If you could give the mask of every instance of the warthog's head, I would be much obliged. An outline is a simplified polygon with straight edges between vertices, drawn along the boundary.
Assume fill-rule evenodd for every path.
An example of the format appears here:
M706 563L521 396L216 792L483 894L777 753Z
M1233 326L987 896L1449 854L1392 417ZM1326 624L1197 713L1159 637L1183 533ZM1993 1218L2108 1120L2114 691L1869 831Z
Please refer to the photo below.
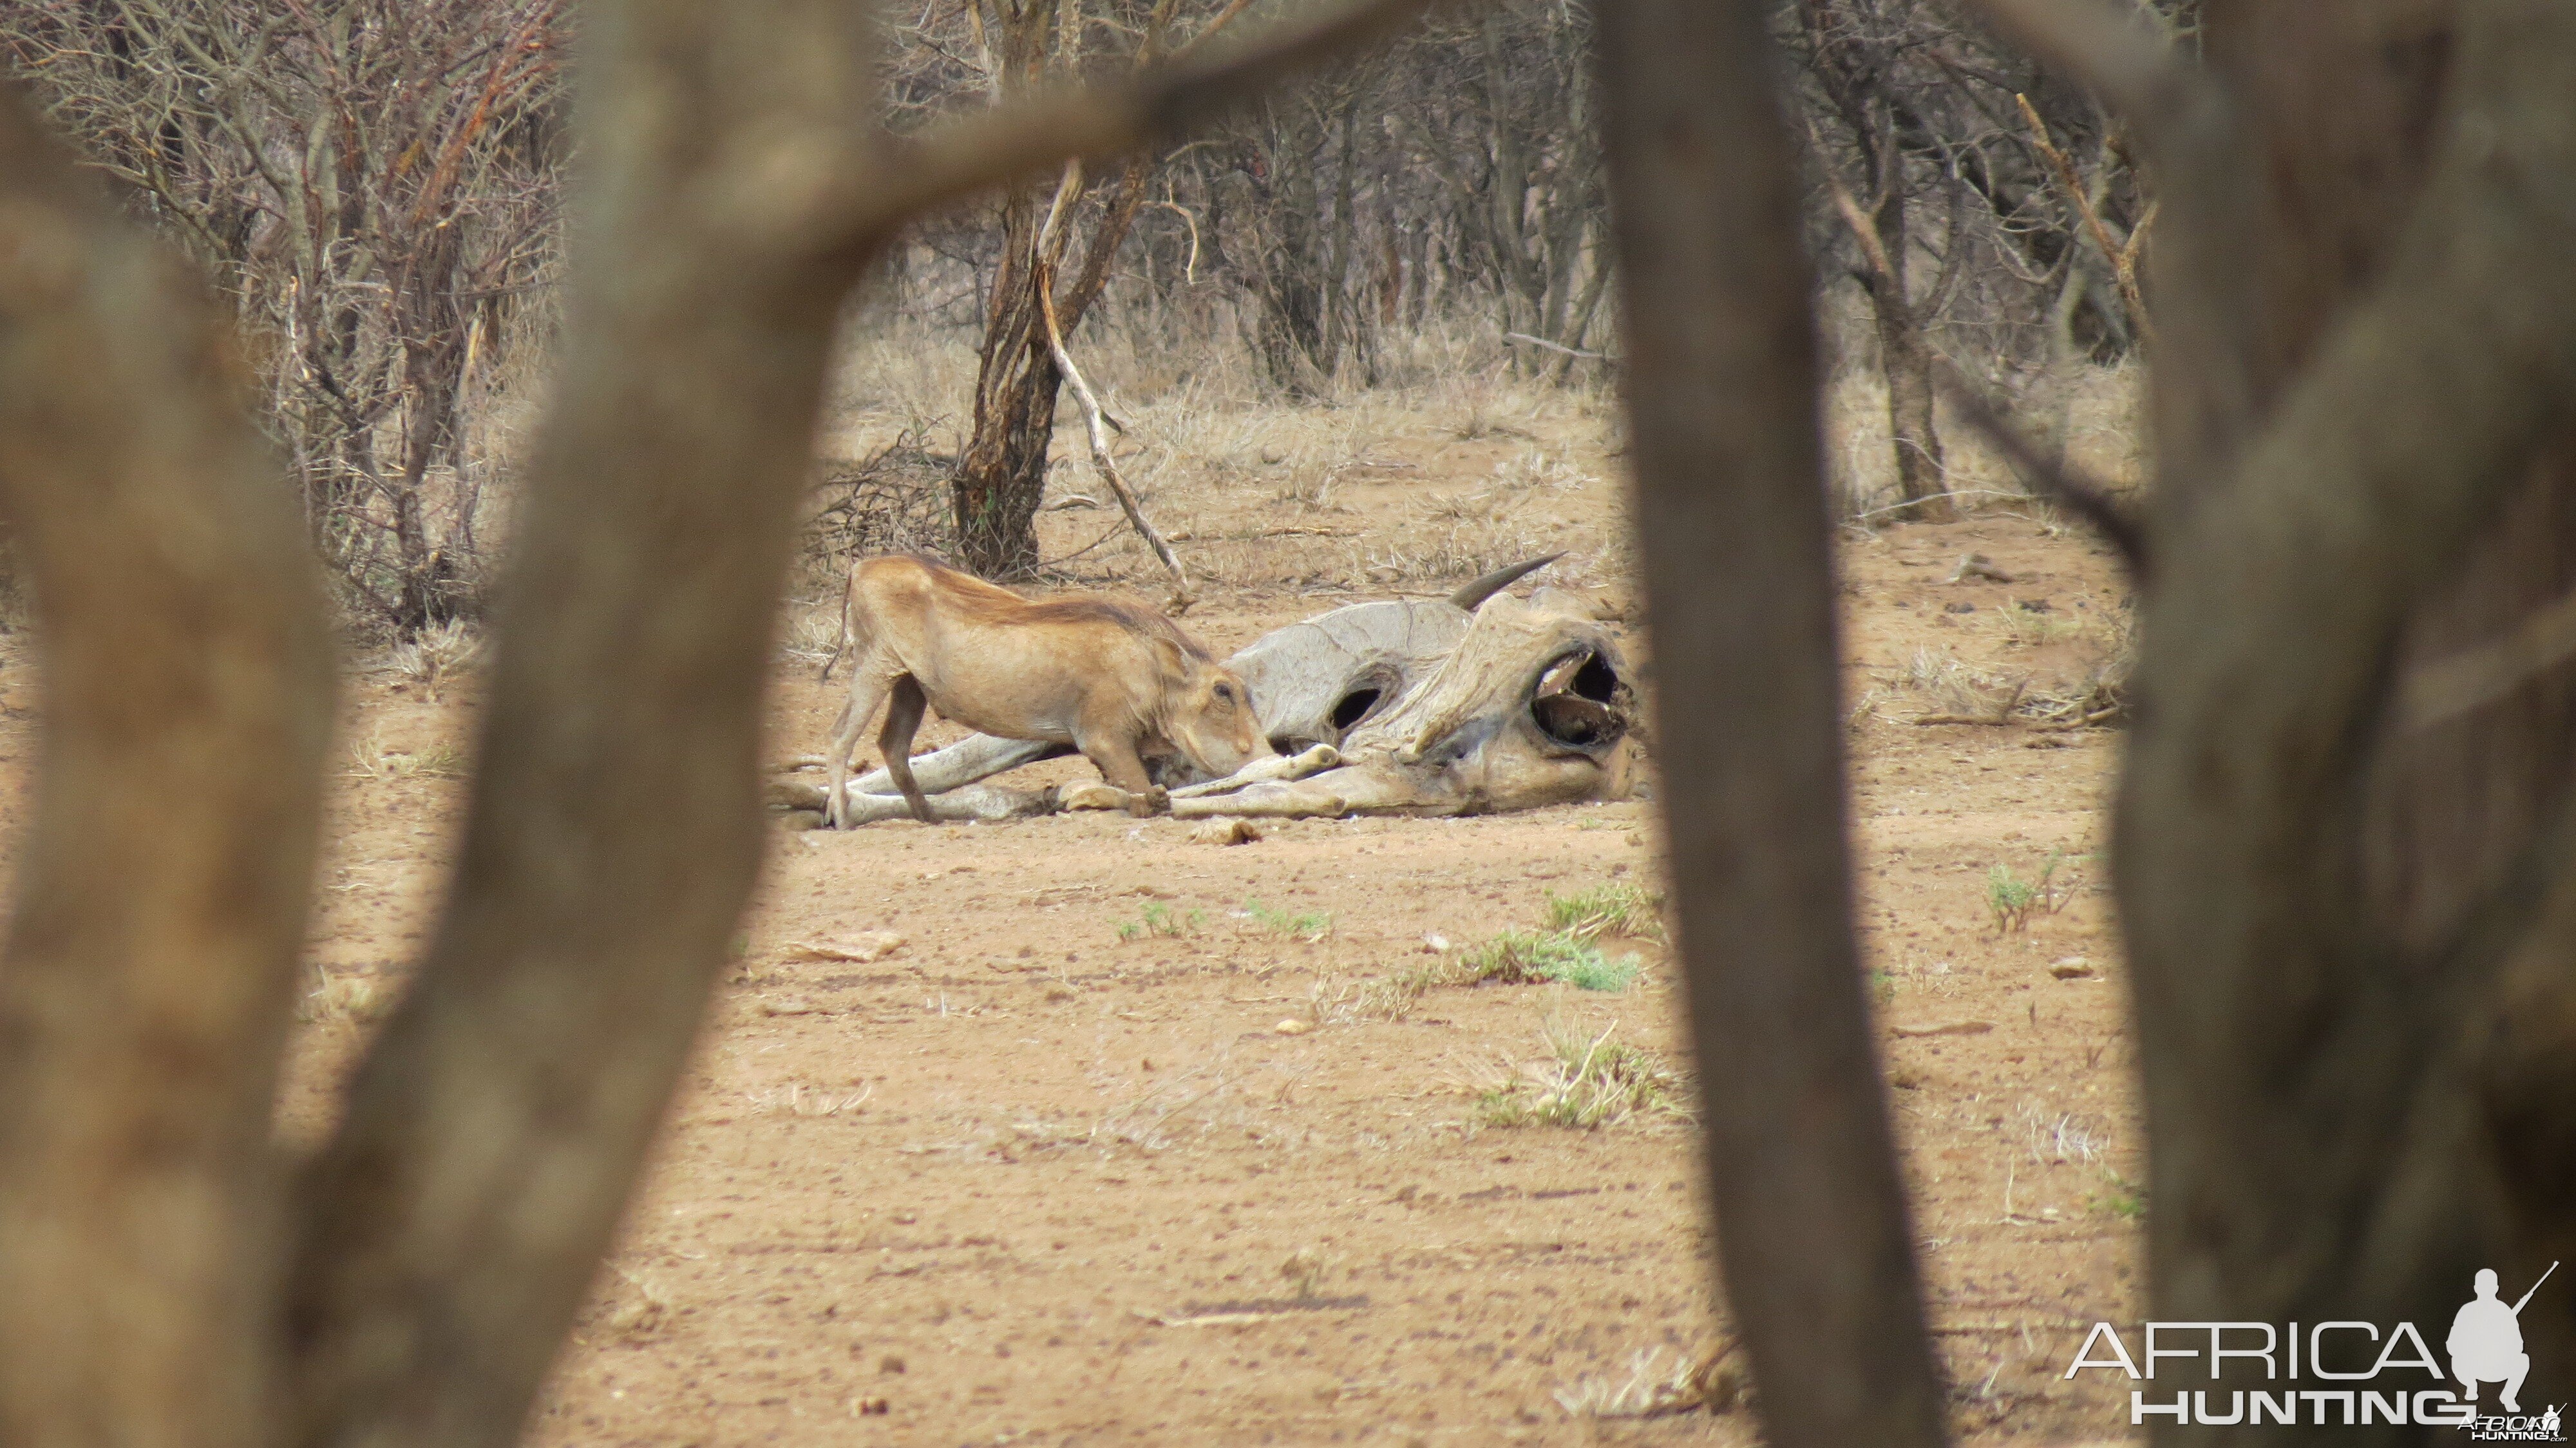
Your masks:
M1253 761L1274 753L1261 725L1248 684L1234 669L1205 657L1187 658L1179 679L1166 704L1165 735L1201 779L1228 776Z

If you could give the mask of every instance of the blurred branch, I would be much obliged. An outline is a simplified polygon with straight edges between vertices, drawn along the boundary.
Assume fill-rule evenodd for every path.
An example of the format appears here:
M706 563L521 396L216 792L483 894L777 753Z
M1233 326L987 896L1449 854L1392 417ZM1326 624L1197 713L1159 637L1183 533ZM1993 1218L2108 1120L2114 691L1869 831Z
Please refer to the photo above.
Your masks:
M45 715L32 827L21 844L0 994L0 1434L17 1443L176 1443L243 1448L270 1442L272 1239L280 1198L270 1129L320 826L321 770L332 719L331 636L310 555L270 451L243 414L237 344L194 274L128 221L36 124L14 85L0 86L0 512L33 585Z
M1935 359L1934 380L1958 416L2003 453L2010 464L2054 502L2076 514L2115 548L2135 579L2145 582L2150 570L2142 523L2101 483L2070 462L2048 460L1948 359Z
M1429 10L1438 0L1341 0L1311 18L1276 23L1256 35L1207 47L1216 54L1204 60L1179 59L1119 83L1033 96L933 127L920 137L892 140L827 185L808 218L816 252L824 254L871 252L898 223L1001 182L1074 159L1096 160L1114 156L1202 122L1290 77L1383 39Z
M2214 87L2195 67L2178 58L2168 42L2099 0L1952 0L1959 9L1984 22L2005 39L2091 93L2109 109L2129 121L2153 146L2179 123L2181 114L2196 107Z

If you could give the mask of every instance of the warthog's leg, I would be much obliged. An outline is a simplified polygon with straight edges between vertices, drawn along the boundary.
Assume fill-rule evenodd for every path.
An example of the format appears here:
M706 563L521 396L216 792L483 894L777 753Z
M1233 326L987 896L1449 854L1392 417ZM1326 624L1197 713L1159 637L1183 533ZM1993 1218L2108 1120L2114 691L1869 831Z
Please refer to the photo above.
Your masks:
M1144 817L1168 811L1171 803L1169 792L1153 783L1133 740L1117 735L1093 735L1076 740L1083 754L1093 762L1107 782L1134 797L1128 809L1132 816Z
M863 731L872 720L884 700L888 681L876 675L871 659L864 657L854 662L849 695L828 756L830 777L825 814L827 827L846 828L848 821L846 802L851 759Z
M927 710L927 699L915 677L907 673L893 680L879 744L886 768L905 799L915 819L926 824L936 819L910 768L911 745Z

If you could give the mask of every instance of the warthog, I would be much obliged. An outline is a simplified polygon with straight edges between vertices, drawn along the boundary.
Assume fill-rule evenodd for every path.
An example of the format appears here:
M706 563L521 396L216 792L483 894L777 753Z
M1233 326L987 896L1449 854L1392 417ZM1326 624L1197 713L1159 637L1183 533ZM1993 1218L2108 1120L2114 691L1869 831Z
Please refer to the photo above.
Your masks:
M1153 773L1179 762L1200 776L1225 776L1270 753L1247 684L1162 614L1141 605L1090 595L1032 601L924 558L899 556L864 559L852 569L843 605L841 642L832 660L851 659L849 694L828 757L831 779L825 819L837 827L856 822L845 784L860 735L882 705L886 719L878 740L888 773L916 820L936 818L909 764L912 741L927 709L989 736L1080 750L1136 814L1152 813L1169 802Z
M1546 559L1480 577L1446 599L1369 602L1340 608L1266 634L1227 661L1255 689L1261 731L1278 754L1170 791L1175 814L1334 815L1359 812L1466 813L1625 797L1630 783L1636 703L1628 663L1610 632L1569 599L1544 591L1526 604L1499 591ZM1029 791L978 782L1063 749L1044 744L978 736L916 762L937 814L951 819L993 819L1041 814L1089 802L1093 788ZM882 772L857 781L844 806L848 816L883 817L900 809ZM813 786L781 781L775 802L790 809L820 809L823 794Z

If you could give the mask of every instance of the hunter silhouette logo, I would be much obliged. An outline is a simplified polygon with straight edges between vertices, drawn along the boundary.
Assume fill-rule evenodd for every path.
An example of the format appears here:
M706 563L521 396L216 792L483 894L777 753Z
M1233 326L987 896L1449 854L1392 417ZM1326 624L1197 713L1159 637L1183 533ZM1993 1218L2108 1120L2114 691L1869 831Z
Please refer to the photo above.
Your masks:
M2455 1312L2441 1355L2414 1322L2325 1321L2150 1321L2139 1325L2141 1352L2110 1322L2095 1322L2063 1376L2069 1381L2088 1371L2117 1373L2137 1385L2129 1393L2130 1427L2161 1417L2192 1426L2372 1427L2378 1425L2460 1428L2471 1441L2565 1442L2561 1407L2544 1404L2527 1414L2519 1399L2531 1367L2519 1316L2561 1264L2553 1262L2517 1300L2504 1301L2496 1271L2481 1268L2473 1277L2474 1296ZM2499 1386L2500 1412L2481 1414L2477 1394L2486 1383ZM2188 1364L2177 1382L2171 1361Z
M2457 1310L2446 1344L2454 1376L2462 1383L2466 1400L2475 1402L2481 1382L2502 1383L2501 1404L2508 1414L2519 1414L2518 1394L2530 1367L2519 1324L2519 1314L2558 1264L2554 1262L2510 1308L2498 1299L2498 1275L2491 1269L2480 1269L2475 1278L2475 1298Z

